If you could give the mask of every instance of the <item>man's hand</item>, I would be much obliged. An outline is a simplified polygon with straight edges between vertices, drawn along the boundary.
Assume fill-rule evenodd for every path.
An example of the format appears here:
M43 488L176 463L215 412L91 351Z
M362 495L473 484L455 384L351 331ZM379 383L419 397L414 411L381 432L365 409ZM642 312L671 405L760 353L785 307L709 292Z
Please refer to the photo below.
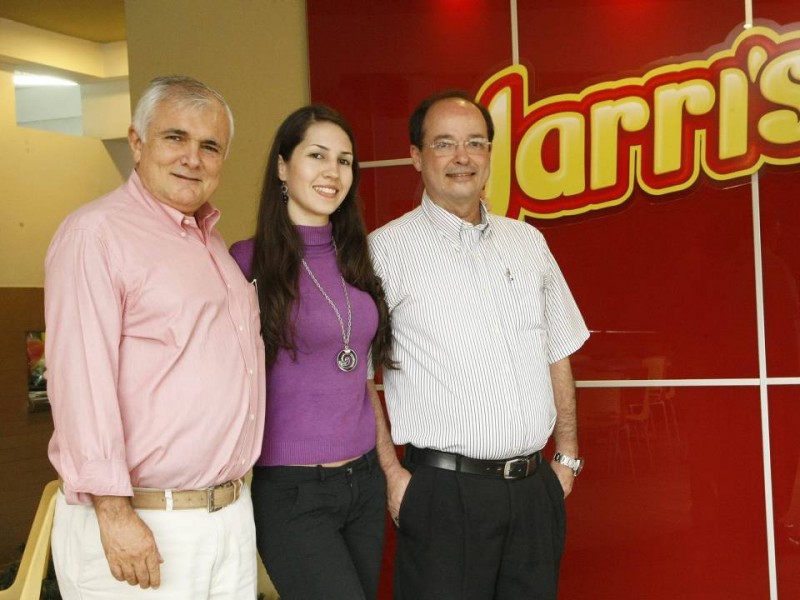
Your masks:
M387 481L387 507L394 525L399 527L399 510L409 482L411 478L410 472L402 467L393 444L383 406L373 380L368 380L367 387L373 407L376 420L376 446L379 462Z
M387 506L392 520L396 526L399 526L399 515L400 507L411 477L411 473L399 465L386 474L387 484Z
M152 532L133 510L127 497L109 496L94 496L93 500L99 526L101 541L112 574L118 581L127 581L131 586L138 585L143 589L160 587L160 564L163 560L159 552Z
M572 470L568 467L552 460L551 465L553 470L557 476L561 484L564 494L565 499L571 492L574 482L575 476Z

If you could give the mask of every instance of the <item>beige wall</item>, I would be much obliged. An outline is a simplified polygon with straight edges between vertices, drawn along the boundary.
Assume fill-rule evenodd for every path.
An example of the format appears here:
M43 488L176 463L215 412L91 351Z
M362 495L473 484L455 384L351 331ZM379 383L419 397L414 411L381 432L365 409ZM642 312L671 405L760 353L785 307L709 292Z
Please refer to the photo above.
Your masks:
M274 130L286 114L309 100L305 2L296 0L126 0L126 9L131 99L135 100L150 79L158 74L186 73L207 82L226 96L236 116L236 136L215 201L224 213L220 227L228 243L251 235L264 163ZM0 565L11 559L28 526L43 484L54 476L43 450L52 429L48 413L26 414L24 343L25 328L42 328L41 289L9 290L1 288L40 288L43 283L43 260L49 241L60 221L76 207L118 186L127 175L128 153L125 140L99 140L16 127L12 66L0 67L0 309L0 333L6 336L10 355L20 360L0 362L12 383L0 387L0 424L16 427L13 439L0 430L0 450L8 450L19 459L1 465L16 476L4 479L18 481L14 498L24 500L23 511L12 519L21 526L0 536ZM62 54L41 56L41 49L65 40L45 34L43 42L33 42L35 59L44 64L54 64ZM0 59L13 62L31 54L21 48L22 42L2 46L7 37L0 36ZM22 34L40 36L40 32L0 21L0 33L9 30ZM261 567L258 586L268 600L276 597ZM87 69L71 64L59 68L79 74ZM22 449L13 445L17 439L25 443ZM17 314L24 309L30 320ZM12 522L7 514L0 524ZM103 76L89 74L89 80Z
M131 98L135 101L149 80L156 75L182 73L191 75L218 89L228 99L236 118L236 136L215 201L224 214L219 227L228 242L251 236L264 163L274 130L285 115L308 101L308 56L304 1L292 0L126 0L126 10ZM43 261L48 243L60 221L78 206L116 187L126 176L127 150L122 140L105 141L16 127L12 66L0 66L0 252L0 287L40 287L43 283ZM4 49L0 43L0 52L8 58L23 45L23 41ZM52 40L39 38L35 48L49 48L50 42L66 41L57 36ZM20 33L31 34L31 30L3 21L3 31L20 29ZM105 63L118 54L116 45L106 45ZM82 66L64 65L64 71L83 71ZM49 55L36 59L51 65L55 59ZM23 54L30 56L30 47Z
M15 68L35 71L40 66L93 87L105 81L117 81L109 85L123 86L128 69L125 43L96 44L0 19L0 159L0 287L40 287L43 282L43 261L47 246L57 225L73 209L117 186L124 178L117 160L126 153L119 140L100 140L25 128L16 126L16 107L13 73ZM97 125L105 120L97 117Z
M127 77L127 51L125 42L116 42L101 44L75 38L0 18L0 55L8 64L22 64L47 65L49 75L54 73L69 78L79 78L85 80Z
M254 230L254 219L265 161L275 129L289 112L308 101L308 59L305 2L300 0L126 0L126 11L131 97L135 100L152 77L165 74L187 74L203 81L223 94L234 112L236 134L214 202L223 213L219 228L228 243L251 236Z
M48 243L60 221L77 206L118 186L122 178L105 143L100 140L24 128L16 125L15 95L13 83L13 71L0 69L0 184L0 287L40 287L43 282L43 261Z

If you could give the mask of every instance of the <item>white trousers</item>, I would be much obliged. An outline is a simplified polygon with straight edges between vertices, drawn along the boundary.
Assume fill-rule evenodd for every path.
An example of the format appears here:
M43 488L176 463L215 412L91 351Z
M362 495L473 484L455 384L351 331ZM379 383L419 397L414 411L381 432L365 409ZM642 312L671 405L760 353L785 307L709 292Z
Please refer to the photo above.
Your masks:
M155 600L255 600L257 596L257 556L252 504L249 487L244 485L239 500L217 512L209 513L204 509L167 511L155 510L136 510L137 514L151 529L164 562L161 566L161 584L158 590L144 589L113 579L101 543L98 524L93 506L67 505L63 493L58 492L52 535L52 552L61 595L64 600L150 599Z

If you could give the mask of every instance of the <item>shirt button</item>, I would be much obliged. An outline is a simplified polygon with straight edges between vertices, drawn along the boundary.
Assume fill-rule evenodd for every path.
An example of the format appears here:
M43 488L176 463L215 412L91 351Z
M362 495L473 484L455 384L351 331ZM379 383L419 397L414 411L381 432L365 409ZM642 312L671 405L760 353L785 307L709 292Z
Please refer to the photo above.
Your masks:
M255 419L255 415L254 414L250 414L250 417L249 417L251 421Z
M248 369L248 372L251 376L253 373L253 369Z
M238 328L240 331L244 331L244 326L240 324L238 327Z
M187 234L185 231L182 231L180 234L181 237L184 238L188 235Z
M240 461L242 465L243 465L247 462L243 459Z
M232 287L233 286L229 283L227 283L226 286L228 289L231 289Z

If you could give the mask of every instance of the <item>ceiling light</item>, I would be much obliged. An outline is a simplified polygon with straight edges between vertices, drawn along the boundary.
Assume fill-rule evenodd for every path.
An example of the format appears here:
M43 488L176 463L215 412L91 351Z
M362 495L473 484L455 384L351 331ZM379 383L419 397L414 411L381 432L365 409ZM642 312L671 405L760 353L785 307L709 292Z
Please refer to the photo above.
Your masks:
M32 74L16 71L13 79L15 87L29 87L52 86L66 87L69 86L78 86L76 82L61 78L52 76Z

